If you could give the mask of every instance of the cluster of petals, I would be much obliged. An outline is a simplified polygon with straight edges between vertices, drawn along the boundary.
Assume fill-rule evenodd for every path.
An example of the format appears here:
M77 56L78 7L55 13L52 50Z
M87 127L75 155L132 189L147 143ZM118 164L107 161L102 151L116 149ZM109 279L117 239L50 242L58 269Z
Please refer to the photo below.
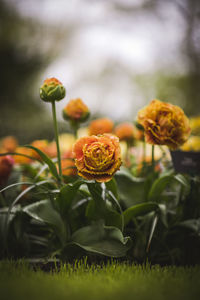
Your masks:
M159 101L160 100L154 99L156 100L152 100L150 104L138 112L138 123L142 125L144 129L145 137L147 143L161 145L167 145L170 149L175 150L187 140L190 134L191 130L189 124L189 120L186 116L181 108L172 104Z
M116 171L120 168L121 162L121 151L119 143L119 139L115 136L110 134L103 134L105 135L93 136L88 136L80 138L74 145L73 149L73 153L75 158L75 163L78 170L78 175L86 179L91 180L95 180L98 182L106 182L112 179L112 177Z
M87 106L82 100L83 99L78 98L76 99L71 99L68 103L63 110L63 117L66 119L70 119L76 121L85 121L89 115L89 110Z

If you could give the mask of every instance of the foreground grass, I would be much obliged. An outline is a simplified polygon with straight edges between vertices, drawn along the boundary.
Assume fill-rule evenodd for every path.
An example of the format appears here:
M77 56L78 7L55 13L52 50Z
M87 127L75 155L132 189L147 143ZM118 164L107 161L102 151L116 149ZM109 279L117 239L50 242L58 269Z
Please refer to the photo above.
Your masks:
M27 300L36 299L40 300L49 299L81 299L94 300L99 299L103 300L130 299L151 299L155 300L168 299L173 300L196 299L200 299L200 266L184 268L182 267L138 266L129 266L124 263L119 264L114 262L102 267L93 265L89 266L84 262L75 264L75 266L69 265L63 265L59 272L55 272L46 273L40 270L34 271L23 262L11 262L5 261L0 263L0 299L5 300L10 300L14 299Z

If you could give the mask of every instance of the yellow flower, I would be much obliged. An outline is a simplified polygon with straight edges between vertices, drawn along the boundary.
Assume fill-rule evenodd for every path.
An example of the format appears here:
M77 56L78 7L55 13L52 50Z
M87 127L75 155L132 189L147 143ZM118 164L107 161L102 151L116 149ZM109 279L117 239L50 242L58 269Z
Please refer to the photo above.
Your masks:
M186 151L198 151L196 152L200 151L200 136L192 136L186 141L187 142L183 144L181 148L181 150Z
M80 138L74 145L73 150L74 155L75 159L75 163L78 170L78 175L86 179L91 180L95 180L99 182L106 182L111 180L113 175L120 168L121 162L121 151L119 143L119 139L115 136L108 134L97 136L88 136Z
M97 119L91 122L89 126L89 134L91 135L95 135L107 133L111 133L113 129L114 124L111 119L105 118L99 118L101 119Z
M165 145L172 149L176 149L185 142L188 138L191 131L188 118L185 115L183 111L180 107L173 105L169 103L162 102L156 99L152 100L150 104L138 112L138 123L144 127L145 138L147 143L161 145Z
M196 116L198 117L194 117L190 118L190 125L192 132L193 135L200 135L200 116Z
M63 110L63 118L67 120L78 121L78 122L82 122L86 121L89 116L89 110L88 108L83 101L79 98L75 99L73 99L69 101L69 102Z
M65 89L61 82L55 78L54 77L52 78L47 78L44 82L42 86L40 88L40 97L43 101L47 102L58 101L62 100L65 96Z

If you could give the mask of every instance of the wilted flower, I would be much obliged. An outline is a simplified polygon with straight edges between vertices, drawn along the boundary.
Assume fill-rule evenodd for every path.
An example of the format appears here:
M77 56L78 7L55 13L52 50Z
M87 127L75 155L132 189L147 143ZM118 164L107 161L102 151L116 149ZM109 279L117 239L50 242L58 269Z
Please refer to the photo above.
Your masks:
M147 143L161 145L167 145L171 149L176 149L186 141L189 136L191 129L190 131L189 121L180 107L167 103L159 101L155 99L156 100L152 100L150 104L138 112L138 121L144 128L145 136Z
M5 184L12 170L14 164L14 160L11 156L7 155L5 156L1 156L0 159L0 185L1 185Z
M183 144L181 148L181 150L186 151L195 151L200 152L200 136L192 136L186 141L187 142Z
M75 99L70 100L63 110L63 118L67 120L70 120L78 122L82 122L86 121L89 116L90 113L88 108L84 102L79 98Z
M80 138L74 145L73 150L74 155L75 159L75 163L78 170L78 175L86 179L91 180L95 180L99 182L106 182L110 180L116 171L120 168L121 162L121 151L119 143L119 139L117 137L110 134L106 134L98 136L89 136Z
M65 94L66 92L64 87L60 81L53 77L54 78L49 78L45 80L43 84L40 88L40 96L43 101L47 102L58 101L62 100L65 96Z
M89 126L89 134L91 135L95 135L107 133L111 133L113 129L114 124L111 119L105 118L101 118L92 121Z
M5 151L6 152L14 152L18 145L18 143L17 139L13 136L8 136L4 138L1 141L1 146Z
M117 126L116 127L114 131L115 135L119 138L120 141L132 141L134 138L134 133L136 129L134 128L133 124L129 123L122 123Z

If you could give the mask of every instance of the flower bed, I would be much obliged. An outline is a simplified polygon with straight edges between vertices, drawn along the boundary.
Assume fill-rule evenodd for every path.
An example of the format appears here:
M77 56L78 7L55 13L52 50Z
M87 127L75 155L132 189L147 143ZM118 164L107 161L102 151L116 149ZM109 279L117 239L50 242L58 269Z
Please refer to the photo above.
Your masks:
M51 142L45 140L37 141L25 146L18 146L15 138L7 137L1 141L0 172L1 195L0 202L0 236L2 243L0 251L0 258L54 258L64 261L69 261L89 255L91 260L97 256L103 259L107 257L121 258L143 263L148 260L153 263L166 264L195 264L200 262L199 252L200 242L200 184L199 172L176 173L172 164L168 149L175 150L184 146L191 132L188 119L180 108L171 104L155 100L139 112L137 123L118 124L115 128L113 122L106 118L92 121L85 136L80 137L81 124L89 118L90 111L80 98L69 101L63 110L63 117L70 123L73 133L59 136L56 117L56 101L64 99L65 89L60 81L52 77L45 81L40 90L41 98L52 106L53 125L55 132L55 141Z

